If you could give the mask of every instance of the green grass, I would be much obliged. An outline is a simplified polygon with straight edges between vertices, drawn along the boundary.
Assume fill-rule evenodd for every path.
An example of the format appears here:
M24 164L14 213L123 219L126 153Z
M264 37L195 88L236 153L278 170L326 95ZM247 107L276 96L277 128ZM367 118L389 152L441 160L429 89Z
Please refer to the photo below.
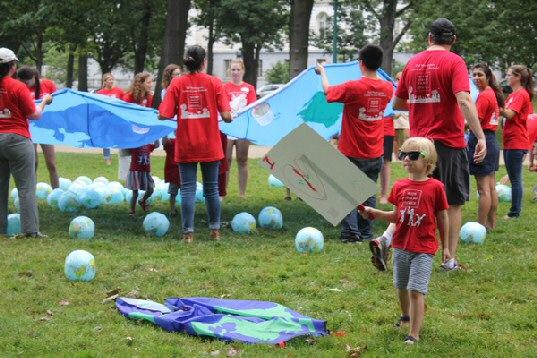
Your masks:
M393 325L399 313L390 273L378 273L369 262L368 246L339 243L339 232L300 200L284 201L284 190L267 188L267 171L251 159L248 200L239 200L237 193L236 168L234 163L229 195L223 205L223 220L230 221L234 214L245 210L255 215L266 205L275 205L283 211L284 231L259 230L251 236L237 236L228 229L223 230L223 242L208 241L208 231L201 222L205 219L204 205L199 205L196 216L197 230L194 244L186 245L178 240L180 220L174 219L170 232L162 239L144 237L141 214L135 222L128 217L128 206L110 207L77 213L90 216L96 223L96 238L90 241L77 241L68 239L68 224L75 215L64 214L40 202L41 228L50 238L42 240L15 240L0 238L0 356L173 356L184 357L218 355L223 357L234 347L245 357L273 356L290 357L340 357L348 355L345 347L360 348L364 357L384 356L517 357L535 356L537 348L537 271L535 226L532 220L537 216L537 206L531 202L531 189L537 182L535 175L525 171L525 194L522 217L516 221L499 221L497 230L489 235L483 246L462 245L458 253L461 261L468 265L468 272L445 273L435 268L428 298L428 309L420 343L410 347L403 344L404 333L394 329ZM150 324L128 320L120 315L112 302L103 303L108 291L119 288L123 295L137 289L141 296L161 302L168 297L208 296L275 301L310 316L328 321L328 327L332 332L341 331L346 334L311 339L299 338L290 342L284 350L272 346L233 344L166 332ZM61 176L73 179L80 175L116 177L117 166L105 167L101 155L57 154ZM71 283L64 277L63 266L66 255L74 249L86 249L95 255L98 273L92 283ZM298 255L293 247L296 231L306 226L314 226L324 232L326 243L325 252L315 255ZM473 195L472 201L464 207L464 221L475 221L476 203ZM154 157L153 174L162 176L163 158ZM395 163L393 177L403 177L404 173L399 164ZM502 203L498 214L501 218L508 211L508 204ZM46 181L46 171L43 164L39 172L39 181ZM166 213L166 203L158 203L153 209ZM379 235L386 225L378 221L374 229ZM60 305L61 300L67 300L69 305ZM498 178L506 172L502 167Z

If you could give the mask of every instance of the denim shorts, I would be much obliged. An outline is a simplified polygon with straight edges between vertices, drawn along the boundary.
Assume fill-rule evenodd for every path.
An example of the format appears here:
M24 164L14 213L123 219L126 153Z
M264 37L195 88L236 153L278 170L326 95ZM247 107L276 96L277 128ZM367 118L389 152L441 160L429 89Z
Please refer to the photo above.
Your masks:
M486 130L485 131L487 153L484 159L481 163L476 163L472 160L475 152L475 148L477 144L477 137L471 132L470 132L467 150L468 154L469 168L470 175L479 176L487 176L499 170L499 146L497 141L495 132Z

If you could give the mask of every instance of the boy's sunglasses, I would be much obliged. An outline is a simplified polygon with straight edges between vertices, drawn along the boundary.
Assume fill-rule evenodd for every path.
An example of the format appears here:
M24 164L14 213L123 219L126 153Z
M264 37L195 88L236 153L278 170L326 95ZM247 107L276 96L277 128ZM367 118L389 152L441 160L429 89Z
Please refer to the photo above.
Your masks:
M409 160L414 161L418 160L420 156L424 157L425 155L420 151L412 151L408 152L400 151L398 155L398 159L402 161L408 156Z

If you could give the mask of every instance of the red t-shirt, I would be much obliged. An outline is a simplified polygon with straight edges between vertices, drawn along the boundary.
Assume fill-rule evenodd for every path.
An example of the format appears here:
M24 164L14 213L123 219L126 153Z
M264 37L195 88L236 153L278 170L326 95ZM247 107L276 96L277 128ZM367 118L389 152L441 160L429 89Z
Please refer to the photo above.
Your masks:
M223 85L224 90L228 96L230 102L230 106L232 113L237 113L249 104L256 101L256 94L254 86L244 82L240 85L236 85L231 82L228 82Z
M179 169L178 164L174 161L175 149L175 139L167 139L164 143L163 147L166 153L165 161L164 174L164 178L165 182L174 184L180 186L181 182L180 181Z
M503 149L520 149L527 150L530 146L527 129L527 116L531 113L532 105L528 92L523 88L522 88L510 94L505 103L505 108L513 110L516 114L510 119L506 119L503 132Z
M344 103L341 132L339 140L339 150L345 155L349 157L360 158L377 158L383 156L384 121L383 121L385 109L392 97L393 91L393 86L390 82L378 79L363 78L353 81L349 81L339 85L329 87L326 96L327 102L337 102Z
M148 144L137 148L130 149L131 154L131 158L130 171L149 172L151 171L150 158L150 153L154 150L155 146L152 144Z
M448 51L440 50L436 51L423 51L411 58L404 69L395 95L404 100L408 100L409 110L410 135L425 137L439 141L452 148L465 148L464 130L465 124L464 118L455 96L459 92L470 92L468 71L465 62L460 56Z
M56 92L57 88L53 81L45 78L42 78L39 80L40 84L40 94L38 99L40 99L46 94L51 94L55 92ZM35 93L36 89L35 86L31 86L33 87L28 87L31 93L32 98L35 99Z
M528 148L529 150L533 150L534 144L537 140L537 114L529 114L527 120L527 126L529 142L529 146Z
M397 215L397 220L392 245L394 248L403 249L410 252L417 253L435 254L439 246L436 237L437 222L436 221L436 213L445 210L449 207L443 183L431 177L424 181L416 181L409 179L405 179L396 181L389 196L389 200L395 207Z
M223 89L222 83L218 78L202 73L193 73L174 78L169 86L165 97L159 108L159 112L163 117L170 118L177 114L177 131L175 151L175 161L179 163L196 162L209 162L221 160L224 156L218 122L218 112L230 111L229 100Z
M36 109L32 96L26 85L10 77L5 77L0 80L0 133L14 133L31 139L31 135L29 131L28 116L34 113Z
M487 87L483 92L479 93L476 104L477 108L479 121L483 130L487 130L496 131L498 124L499 112L499 108L494 90L490 87Z
M384 128L384 136L395 136L395 132L394 125L393 117L385 117L383 118Z
M123 99L123 97L125 94L123 90L121 88L117 87L112 87L111 89L103 88L96 92L98 94L104 95L115 98L119 99Z
M146 98L144 98L140 103L136 102L131 92L129 92L123 95L123 101L130 103L135 103L142 106L150 108L153 106L153 95L151 94L147 94Z

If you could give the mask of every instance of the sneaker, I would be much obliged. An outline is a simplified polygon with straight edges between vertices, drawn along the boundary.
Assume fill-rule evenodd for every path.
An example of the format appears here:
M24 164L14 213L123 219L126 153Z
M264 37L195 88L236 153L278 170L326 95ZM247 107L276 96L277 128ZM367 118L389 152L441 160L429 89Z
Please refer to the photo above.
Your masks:
M47 238L48 238L48 236L40 232L34 232L32 233L22 233L14 235L10 238L17 239L36 238L42 239Z
M372 262L375 267L380 271L387 271L387 260L386 260L389 256L389 249L385 243L385 238L381 236L381 237L369 241L369 247L372 253Z
M409 335L405 337L404 343L412 345L413 344L417 343L418 341L419 340L414 337Z
M351 235L353 234L341 234L340 237L341 242L344 243L362 243L363 241L363 239L357 234Z
M459 264L455 258L452 258L445 261L441 264L441 268L445 271L447 272L459 269L460 268Z
M184 233L182 237L183 241L185 241L187 243L192 243L193 241L193 233L191 232L187 232L189 233Z

